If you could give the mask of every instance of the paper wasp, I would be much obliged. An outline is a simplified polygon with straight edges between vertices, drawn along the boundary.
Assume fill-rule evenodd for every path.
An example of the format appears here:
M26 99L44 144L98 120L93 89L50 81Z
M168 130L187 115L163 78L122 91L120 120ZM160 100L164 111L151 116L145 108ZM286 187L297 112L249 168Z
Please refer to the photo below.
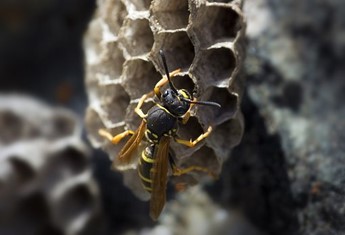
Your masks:
M128 164L137 151L140 144L145 135L147 142L147 146L142 152L139 160L138 173L143 185L144 189L151 194L150 205L150 215L153 220L156 220L160 214L164 206L166 198L166 189L168 173L168 167L170 164L172 171L172 175L177 176L193 171L201 171L212 175L209 169L199 166L192 166L182 169L178 168L175 164L172 156L169 152L170 138L174 139L176 142L189 147L193 147L208 136L212 130L211 126L194 141L179 139L176 134L179 123L186 124L190 116L190 110L193 105L207 105L221 108L218 103L206 101L198 101L191 96L187 90L183 89L176 89L171 80L181 70L179 69L169 73L165 57L161 49L160 54L166 74L155 86L153 91L143 95L139 101L135 111L142 119L141 123L136 131L128 130L114 136L102 129L99 130L99 134L115 144L119 143L125 136L132 135L118 154L118 159L121 164ZM146 99L155 95L160 100L145 115L141 108ZM161 89L167 82L169 86L162 94Z

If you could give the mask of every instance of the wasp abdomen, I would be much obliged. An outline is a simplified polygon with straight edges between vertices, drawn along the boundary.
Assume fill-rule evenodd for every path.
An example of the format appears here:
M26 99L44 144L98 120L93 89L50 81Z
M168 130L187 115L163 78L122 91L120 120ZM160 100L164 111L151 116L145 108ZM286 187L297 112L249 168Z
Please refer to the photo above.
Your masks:
M139 176L142 182L143 187L149 192L153 191L152 190L151 170L155 161L155 159L153 159L153 153L155 146L156 145L151 145L147 147L142 151L141 156L139 160L139 164L138 169Z

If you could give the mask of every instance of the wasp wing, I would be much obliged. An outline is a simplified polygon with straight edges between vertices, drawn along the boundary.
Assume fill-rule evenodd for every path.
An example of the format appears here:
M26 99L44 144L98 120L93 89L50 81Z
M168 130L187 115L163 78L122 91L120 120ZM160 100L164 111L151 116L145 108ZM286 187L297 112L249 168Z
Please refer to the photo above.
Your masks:
M119 153L118 158L121 164L122 163L129 163L134 152L137 150L140 143L145 133L146 127L146 123L143 119L139 127L138 128L126 143Z
M152 190L151 194L150 207L150 215L153 220L156 220L159 216L164 206L166 199L166 187L167 183L168 165L168 159L169 149L170 137L163 136L161 139L154 152L154 157L155 161L152 169L151 170Z

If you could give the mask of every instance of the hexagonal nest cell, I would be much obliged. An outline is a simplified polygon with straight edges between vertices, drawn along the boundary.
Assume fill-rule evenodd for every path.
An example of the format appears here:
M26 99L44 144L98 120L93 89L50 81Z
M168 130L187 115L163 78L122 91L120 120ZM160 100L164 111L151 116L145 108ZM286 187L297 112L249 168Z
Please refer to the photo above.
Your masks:
M122 52L119 48L118 46L118 42L111 41L109 42L104 42L103 47L101 54L101 59L98 66L94 66L95 72L99 73L107 76L103 76L108 80L113 80L121 76L122 70L122 64L123 64L125 60ZM98 76L97 79L101 82L105 83L102 80L103 77ZM120 63L113 64L113 61L117 61Z
M125 4L126 5L128 9L135 9L135 11L144 11L149 10L150 4L151 4L151 0L124 0Z
M5 145L10 143L14 141L23 135L25 130L24 131L25 126L19 116L12 112L8 112L0 111L0 129L2 130L0 133L0 143L2 143Z
M188 24L189 14L188 5L188 1L184 0L166 1L161 1L153 0L152 7L151 6L152 12L152 20L156 22L159 27L165 30L172 30L177 29L186 28Z
M184 89L188 91L192 96L194 92L195 94L196 89L195 85L191 77L187 74L183 75L183 74L175 76L174 76L172 81L174 85L177 89Z
M178 31L176 32L165 32L159 33L155 39L155 44L152 53L152 60L156 63L157 67L162 69L161 71L164 75L163 68L161 62L160 57L158 53L160 49L162 49L167 59L168 67L170 71L180 68L183 70L188 70L192 63L195 55L194 48L193 44L186 31Z
M221 108L217 110L214 110L214 107L210 107L208 106L204 107L200 106L197 107L197 111L200 117L201 122L205 123L209 123L215 125L221 124L223 122L235 116L237 111L239 110L239 98L238 94L230 92L227 88L209 87L206 92L201 97L207 97L207 99L217 103L221 105Z
M238 76L244 56L244 35L245 23L241 10L242 0L230 1L183 0L171 1L153 0L152 2L135 0L112 1L112 6L108 4L108 11L100 11L95 15L95 19L115 17L106 15L119 9L123 3L128 11L122 23L119 37L113 40L122 52L124 61L115 59L112 63L103 64L88 64L87 75L87 80L97 80L97 66L104 66L102 72L108 69L110 74L114 65L123 67L119 82L112 84L115 88L110 92L94 96L95 90L103 92L101 83L86 83L90 100L86 123L90 138L95 141L94 145L103 147L110 157L117 164L116 156L126 140L117 145L113 145L107 140L101 141L97 127L107 129L113 136L127 129L135 130L142 120L134 111L140 97L146 93L152 91L155 84L165 72L158 50L163 50L166 58L169 72L181 67L182 71L173 78L173 82L179 89L184 88L195 95L198 100L218 102L222 107L220 108L201 105L196 105L192 108L190 121L185 125L181 124L178 132L179 138L195 139L212 125L213 131L205 140L200 142L193 148L188 148L171 140L171 150L182 159L183 164L190 160L197 165L203 161L208 162L207 155L211 156L211 168L218 174L224 161L229 156L232 147L240 141L243 131L243 122L240 107L241 97L243 88L236 85L244 82L237 82L244 76ZM100 33L94 27L90 27L87 37L98 38L92 35ZM127 180L126 184L137 193L135 181ZM153 104L152 100L144 104L145 113ZM123 168L125 176L128 169L132 172L136 166L134 162L129 168ZM98 41L92 40L93 43L105 43L105 36ZM99 1L99 9L104 9L105 2ZM88 43L86 50L97 46ZM111 27L107 21L103 28ZM197 155L202 157L189 158Z
M106 25L107 25L111 32L117 35L122 25L124 20L127 15L126 7L121 1L117 0L105 0L102 5L99 5L99 10L101 18L103 19Z
M94 201L90 193L88 188L83 185L78 185L71 190L67 191L59 200L56 205L55 218L64 218L62 220L60 219L58 222L61 227L66 227L70 226L70 223L86 214L90 214L94 206ZM65 211L69 211L68 215Z
M103 86L104 94L103 92L101 107L104 112L103 111L104 117L102 118L107 118L111 123L115 123L119 122L123 120L125 116L126 107L129 105L130 99L129 95L121 85L105 85L107 86Z
M133 60L127 60L124 66L124 71L123 75L124 79L122 83L132 100L140 98L144 94L150 92L155 85L161 78L161 76L156 70L151 62L140 59L135 59Z
M231 4L225 5L215 5L207 4L199 9L193 7L192 10L191 19L192 23L189 29L191 34L195 35L195 37L199 39L198 42L200 43L201 47L205 48L217 43L234 41L237 36L238 32L242 29L241 17L232 7L231 9Z
M198 61L195 61L195 63L191 69L191 73L196 77L201 79L200 84L203 88L210 86L215 86L228 87L231 80L232 74L236 67L236 59L232 50L227 48L221 47L223 48L214 48L207 50L203 50L199 51Z
M42 182L44 183L45 187L50 188L56 187L56 183L57 184L62 181L67 180L72 177L75 177L83 173L87 168L89 162L85 158L83 153L78 151L78 150L68 146L68 148L53 154L50 161L46 163L44 167L45 169L45 177Z
M15 156L11 156L9 160L9 162L11 165L13 170L16 174L16 185L14 186L18 187L21 187L31 181L32 181L36 174L33 168L26 162Z
M146 19L126 19L121 29L119 37L121 44L129 55L133 57L143 55L150 52L154 41L152 32L149 25L149 21Z

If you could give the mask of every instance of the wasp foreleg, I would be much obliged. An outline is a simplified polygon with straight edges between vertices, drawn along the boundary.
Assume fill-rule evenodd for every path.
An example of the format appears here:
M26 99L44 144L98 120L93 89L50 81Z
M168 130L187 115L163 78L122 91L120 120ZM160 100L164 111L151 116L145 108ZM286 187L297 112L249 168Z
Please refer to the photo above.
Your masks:
M166 75L164 76L163 76L161 80L157 82L154 88L154 93L159 99L161 96L160 88L166 84L168 83L168 79ZM169 73L169 76L172 78L176 76L181 70L182 69L177 69Z
M134 111L143 119L145 119L147 116L147 114L144 114L141 108L146 99L150 97L151 96L153 96L153 92L150 92L142 96L137 105Z
M140 99L138 103L136 109L135 107L135 112L143 119L144 119L148 116L147 115L146 113L145 115L141 108L146 99L154 96L155 94L159 99L161 96L160 88L165 85L168 81L167 76L163 76L161 80L157 82L154 88L154 90L148 93L143 95ZM182 69L177 69L168 74L171 77L173 77L177 75L181 70Z
M188 121L191 115L191 112L190 114L192 107L196 104L191 103L189 108L187 112L186 112L182 118L181 122L183 123L181 124L186 124ZM193 99L193 101L198 101L195 99Z

